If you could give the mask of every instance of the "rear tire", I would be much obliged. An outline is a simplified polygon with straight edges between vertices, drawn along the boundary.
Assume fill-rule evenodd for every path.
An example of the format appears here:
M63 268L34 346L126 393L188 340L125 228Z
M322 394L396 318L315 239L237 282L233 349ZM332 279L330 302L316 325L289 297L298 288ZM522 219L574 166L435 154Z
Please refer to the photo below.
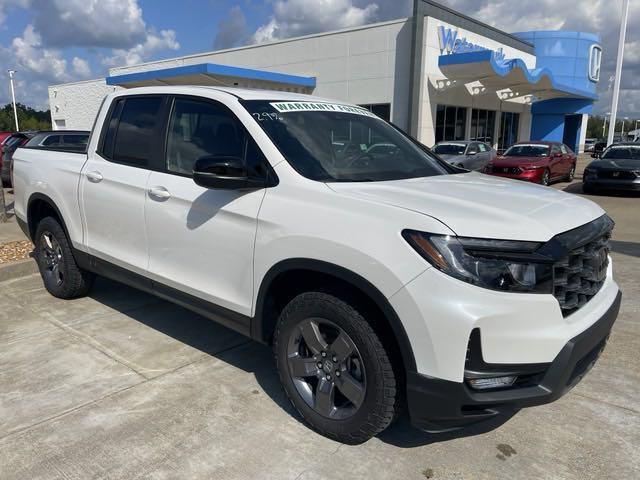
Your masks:
M95 277L92 273L85 271L79 268L73 255L70 244L63 229L57 220L52 217L46 217L38 224L34 238L35 248L35 256L45 287L50 294L60 299L70 299L84 296L89 292Z
M349 444L363 443L389 426L395 418L398 397L396 377L388 354L377 335L357 307L329 294L317 292L307 292L297 296L285 307L280 316L274 338L274 351L281 382L285 392L294 407L305 420L321 434L338 441Z

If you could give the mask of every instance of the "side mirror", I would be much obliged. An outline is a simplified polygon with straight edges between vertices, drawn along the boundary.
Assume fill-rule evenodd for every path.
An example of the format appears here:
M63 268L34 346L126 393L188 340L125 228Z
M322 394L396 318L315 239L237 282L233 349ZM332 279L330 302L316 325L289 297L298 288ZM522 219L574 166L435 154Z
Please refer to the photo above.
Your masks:
M206 156L198 159L195 163L193 171L193 179L196 184L205 188L235 190L261 188L265 186L265 180L250 177L242 159L240 157L228 156Z

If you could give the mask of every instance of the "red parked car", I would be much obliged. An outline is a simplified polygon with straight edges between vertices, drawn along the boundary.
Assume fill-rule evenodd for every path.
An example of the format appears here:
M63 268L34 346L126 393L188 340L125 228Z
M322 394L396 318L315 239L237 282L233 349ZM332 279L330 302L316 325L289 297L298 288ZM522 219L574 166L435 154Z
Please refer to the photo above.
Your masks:
M521 142L514 145L487 165L485 173L492 175L517 179L547 185L554 181L561 180L572 181L575 174L577 158L573 151L563 143L555 142L531 141L533 142Z

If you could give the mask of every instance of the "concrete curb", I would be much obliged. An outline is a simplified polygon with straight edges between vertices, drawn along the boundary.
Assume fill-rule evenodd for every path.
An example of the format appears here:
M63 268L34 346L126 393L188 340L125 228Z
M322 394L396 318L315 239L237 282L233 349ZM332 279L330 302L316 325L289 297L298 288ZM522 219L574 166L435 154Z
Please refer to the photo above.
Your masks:
M33 274L38 273L38 267L36 261L32 258L27 259L3 265L0 265L0 282L18 278Z

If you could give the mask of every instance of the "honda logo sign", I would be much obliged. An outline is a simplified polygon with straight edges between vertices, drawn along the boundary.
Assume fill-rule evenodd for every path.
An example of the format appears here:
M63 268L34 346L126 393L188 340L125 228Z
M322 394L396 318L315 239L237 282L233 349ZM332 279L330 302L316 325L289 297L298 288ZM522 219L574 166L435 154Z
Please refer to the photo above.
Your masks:
M600 45L595 44L590 47L588 78L593 82L598 82L600 78L600 73L602 57L602 49Z

